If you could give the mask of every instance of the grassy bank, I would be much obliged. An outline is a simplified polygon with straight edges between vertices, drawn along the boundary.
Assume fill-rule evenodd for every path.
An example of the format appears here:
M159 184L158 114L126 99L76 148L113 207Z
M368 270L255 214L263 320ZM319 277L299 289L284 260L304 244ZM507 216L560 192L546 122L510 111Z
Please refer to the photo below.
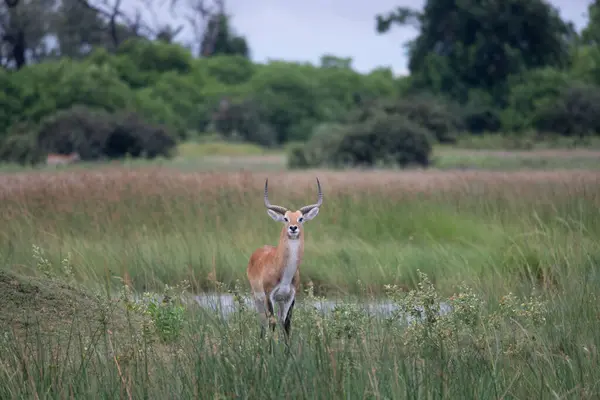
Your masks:
M91 297L49 278L30 280L9 274L0 274L3 301L2 320L0 343L0 395L1 399L94 398L154 399L177 398L320 398L502 399L561 398L594 399L600 395L599 334L598 270L581 265L568 277L563 275L554 289L534 292L522 297L507 292L503 297L490 296L479 288L457 287L454 296L444 299L427 278L422 275L418 290L407 293L391 286L385 296L400 310L412 312L419 307L424 310L419 324L404 325L400 314L387 318L370 316L351 304L340 305L327 317L299 303L294 312L293 330L289 350L285 345L279 332L259 339L256 316L252 310L242 308L225 321L212 312L184 305L176 300L165 303L151 297L136 302L125 287L110 300L103 296ZM443 299L451 304L453 312L439 317L434 311ZM32 318L26 322L22 314L39 317L45 323L42 328ZM180 288L168 292L175 300ZM311 296L309 292L304 298L304 305Z
M303 283L312 282L318 293L356 294L358 281L379 293L386 283L413 287L417 268L427 273L442 291L450 291L463 280L496 292L515 288L527 279L549 284L559 269L571 270L600 257L600 187L595 172L577 171L493 173L489 172L317 172L269 173L272 202L293 207L316 201L315 175L322 180L325 202L318 217L306 225L306 252L301 270ZM215 280L231 285L237 278L245 282L245 269L250 252L265 244L276 244L280 227L267 216L261 199L265 173L191 173L155 168L122 169L118 168L11 174L1 175L0 253L3 265L14 270L33 272L32 245L39 246L56 267L69 254L78 281L91 287L104 281L106 276L129 276L137 289L155 289L187 279L195 290L212 289Z

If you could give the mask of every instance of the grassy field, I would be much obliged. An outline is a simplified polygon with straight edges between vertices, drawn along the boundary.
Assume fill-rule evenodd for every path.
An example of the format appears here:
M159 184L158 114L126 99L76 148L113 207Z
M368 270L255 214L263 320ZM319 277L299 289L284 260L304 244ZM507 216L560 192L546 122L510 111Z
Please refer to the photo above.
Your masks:
M515 164L503 164L505 171L466 170L392 171L285 171L274 163L265 168L260 155L246 171L217 172L170 162L162 166L137 163L92 168L79 166L59 171L31 170L0 174L0 394L0 398L306 398L591 399L600 397L599 334L600 304L600 177L595 170L561 166L561 154L547 153L554 170L513 170ZM177 301L179 291L232 290L236 295L249 289L244 277L248 257L259 245L276 243L280 227L267 216L261 199L265 177L269 177L271 202L295 208L316 201L315 175L321 180L325 200L318 217L306 225L306 251L301 271L303 292L299 297L289 350L277 336L259 340L256 315L243 307L226 322L210 312ZM409 313L420 307L425 309L423 322L403 327L400 315L372 316L352 304L384 299ZM335 297L345 302L325 317L305 305L315 296ZM433 310L442 301L453 306L453 312L439 317ZM172 301L163 302L144 291L170 294Z
M542 276L557 268L584 263L597 249L600 232L600 190L598 173L585 171L475 172L412 171L408 172L332 172L328 171L257 173L186 173L168 168L105 168L91 170L7 174L0 176L1 232L0 252L4 264L16 269L31 270L32 245L39 246L55 266L69 253L79 282L92 285L108 275L129 275L137 289L154 289L188 279L196 290L210 289L214 280L230 284L245 277L245 269L250 252L265 244L275 244L280 227L267 216L261 200L265 177L270 176L272 201L296 208L316 200L315 175L320 177L326 199L319 217L306 226L306 255L302 270L303 282L313 281L318 293L355 293L358 280L376 292L385 284L413 285L417 267L430 275L438 285L449 290L464 279L500 291L522 282L523 276Z

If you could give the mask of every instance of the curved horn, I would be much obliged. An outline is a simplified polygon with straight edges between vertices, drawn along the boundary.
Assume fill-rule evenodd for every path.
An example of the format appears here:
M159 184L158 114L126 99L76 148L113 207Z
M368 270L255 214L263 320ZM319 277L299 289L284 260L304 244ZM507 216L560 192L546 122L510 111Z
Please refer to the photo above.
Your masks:
M303 214L305 214L312 210L313 208L321 206L323 201L323 196L319 180L320 179L316 178L317 184L318 194L318 198L317 203L310 205L305 206L300 209L299 211Z
M282 215L286 213L287 209L284 207L276 205L272 205L269 201L268 196L268 177L265 182L264 199L265 206L269 209L278 213L282 214Z

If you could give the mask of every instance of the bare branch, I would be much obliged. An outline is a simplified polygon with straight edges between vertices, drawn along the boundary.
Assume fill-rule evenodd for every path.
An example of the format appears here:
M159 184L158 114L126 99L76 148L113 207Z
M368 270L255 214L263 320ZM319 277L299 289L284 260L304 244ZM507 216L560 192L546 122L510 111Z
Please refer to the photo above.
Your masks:
M117 35L117 18L125 25L136 35L139 35L142 30L151 35L155 34L155 30L143 23L140 10L136 8L135 16L131 17L125 14L121 9L122 0L115 0L115 4L107 9L106 8L94 5L88 0L77 0L81 5L93 11L107 19L109 23L109 27L114 44L118 46L119 42ZM101 2L108 7L108 1Z
M116 22L117 13L120 12L121 0L116 0L111 15L109 24L112 38L114 46L117 47L119 44Z
M188 5L190 12L184 17L188 22L192 28L196 43L196 45L202 47L202 55L205 56L212 54L214 46L220 27L220 15L224 14L225 10L225 0L213 0L208 5L206 0L188 0ZM172 0L172 6L178 0Z

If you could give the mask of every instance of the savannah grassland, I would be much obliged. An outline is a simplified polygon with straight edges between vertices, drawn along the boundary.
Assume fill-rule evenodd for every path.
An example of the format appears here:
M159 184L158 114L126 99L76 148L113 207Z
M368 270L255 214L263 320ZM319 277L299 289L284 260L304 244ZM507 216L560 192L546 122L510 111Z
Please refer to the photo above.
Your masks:
M4 268L0 270L0 331L0 398L139 398L162 399L189 398L315 398L588 399L600 397L599 331L600 307L600 177L595 166L599 157L587 154L583 163L548 154L541 168L516 168L513 158L505 169L497 158L497 168L482 169L448 158L444 168L421 171L286 171L277 166L272 155L263 155L271 164L246 165L244 171L165 164L74 167L59 171L15 171L0 174L0 255ZM263 180L268 176L271 202L295 208L316 201L315 176L323 183L324 203L317 218L306 225L306 249L301 271L303 293L298 297L289 349L278 333L260 340L254 310L242 307L225 321L191 303L179 303L177 293L228 290L238 296L249 290L244 276L248 256L259 246L276 243L280 227L267 216L262 201ZM421 306L421 322L404 326L400 313L385 317L364 313L357 303L385 299L411 315ZM306 305L321 296L345 300L330 314L323 315ZM453 306L453 312L439 316L434 309L442 301ZM144 292L170 294L166 302Z

